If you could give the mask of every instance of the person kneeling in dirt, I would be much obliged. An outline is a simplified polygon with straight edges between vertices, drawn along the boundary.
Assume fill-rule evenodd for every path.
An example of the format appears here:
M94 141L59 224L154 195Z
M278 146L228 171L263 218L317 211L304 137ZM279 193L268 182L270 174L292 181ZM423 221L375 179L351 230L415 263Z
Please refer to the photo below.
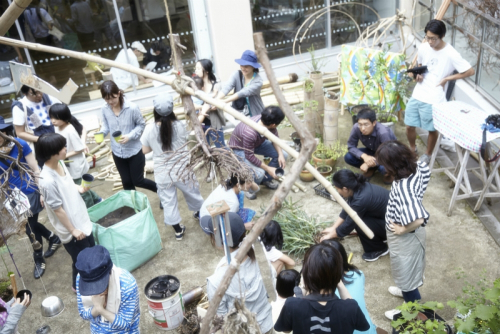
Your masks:
M389 191L382 187L367 182L366 178L360 174L356 174L347 169L342 169L334 174L332 178L332 183L339 194L345 198L348 204L358 215L374 233L373 239L368 238L359 226L348 216L345 210L342 210L336 222L330 227L323 230L321 241L329 239L348 236L354 229L357 232L364 251L362 258L367 262L375 261L389 253L387 244L385 215L389 199Z
M256 315L256 319L260 327L261 332L264 334L273 332L272 308L267 299L267 295L257 261L255 257L254 249L250 248L240 265L238 274L234 275L228 288L219 304L217 311L217 315L224 315L231 311L234 307L235 299L243 297L245 302L245 306L248 310ZM246 232L244 224L242 220L237 213L228 212L231 228L231 232L233 243L229 245L232 259L238 254L239 246L245 237ZM208 300L212 299L228 268L227 258L225 255L220 261L213 275L207 278L207 290ZM202 229L211 231L212 244L215 245L215 237L213 233L212 219L202 220Z
M258 184L262 184L271 189L277 189L279 184L275 179L279 178L274 174L277 167L285 168L287 155L278 145L273 143L251 127L242 122L237 125L232 134L229 143L235 154L253 170L254 174L254 181ZM277 137L279 137L277 127L283 120L285 116L282 110L275 106L265 107L261 115L251 117L251 120L266 128ZM265 157L270 157L271 161L267 165L257 158L255 154L262 155ZM250 190L244 194L248 198L252 200L256 198L256 192Z
M82 251L78 256L76 266L79 272L77 279L77 298L78 310L82 319L90 321L91 333L139 333L140 313L138 287L135 279L128 271L114 266L107 249L102 246L98 245Z
M350 165L360 169L367 178L371 177L377 169L384 177L384 183L388 184L392 183L392 179L386 175L385 167L378 165L374 156L379 146L386 141L396 140L396 137L391 129L377 122L375 111L366 107L357 114L357 122L352 129L348 141L348 152L344 157L345 162ZM363 148L357 148L359 140L365 147Z

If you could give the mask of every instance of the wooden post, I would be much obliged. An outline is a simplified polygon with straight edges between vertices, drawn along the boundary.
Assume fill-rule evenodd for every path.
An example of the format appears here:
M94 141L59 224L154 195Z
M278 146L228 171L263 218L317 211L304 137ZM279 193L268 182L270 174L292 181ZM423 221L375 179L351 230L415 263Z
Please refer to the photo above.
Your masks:
M0 18L0 36L4 36L14 23L16 20L30 4L32 0L13 0L7 9Z
M334 99L324 96L325 102L324 117L323 121L324 131L323 140L325 147L331 146L335 144L338 139L338 127L339 105L339 100L338 96ZM332 95L336 93L331 92Z
M11 274L10 277L11 284L12 286L13 294L14 298L15 298L18 292L17 283L15 278L15 274Z

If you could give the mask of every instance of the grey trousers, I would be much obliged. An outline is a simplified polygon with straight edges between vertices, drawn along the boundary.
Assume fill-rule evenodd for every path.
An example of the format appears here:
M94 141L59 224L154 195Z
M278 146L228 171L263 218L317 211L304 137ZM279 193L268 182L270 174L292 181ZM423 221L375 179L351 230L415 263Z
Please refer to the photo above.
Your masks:
M198 181L186 183L180 182L174 182L170 184L157 184L157 192L164 209L164 222L168 225L176 225L181 222L181 218L178 207L177 189L181 190L188 206L189 210L194 212L199 211L204 201L200 193Z

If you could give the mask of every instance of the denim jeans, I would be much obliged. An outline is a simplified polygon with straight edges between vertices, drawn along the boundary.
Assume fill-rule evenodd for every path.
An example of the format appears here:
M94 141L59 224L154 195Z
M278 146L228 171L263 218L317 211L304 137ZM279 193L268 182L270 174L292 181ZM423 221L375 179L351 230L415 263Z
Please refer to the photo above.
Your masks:
M363 160L348 152L344 157L345 162L350 165L354 167L359 168L364 162ZM359 148L359 150L368 155L373 156L375 155L375 152L367 148ZM375 166L381 174L384 175L386 174L386 171L384 167L380 165Z
M405 302L414 302L418 300L421 300L421 296L419 292L418 288L411 291L402 291L403 297Z
M222 129L218 130L212 128L212 131L211 131L206 135L206 139L210 146L212 143L216 146L214 147L220 148L225 147L224 133ZM203 125L203 130L206 132L210 127L205 125Z
M265 157L269 157L272 159L268 165L275 168L279 167L278 157L278 153L274 147L272 142L266 139L261 145L254 149L254 153ZM233 150L235 154L241 158L243 162L244 162L253 170L254 174L254 180L257 184L261 184L263 182L272 180L271 176L261 168L254 165L249 161L245 158L245 154L243 150ZM284 151L282 151L286 161L288 154Z

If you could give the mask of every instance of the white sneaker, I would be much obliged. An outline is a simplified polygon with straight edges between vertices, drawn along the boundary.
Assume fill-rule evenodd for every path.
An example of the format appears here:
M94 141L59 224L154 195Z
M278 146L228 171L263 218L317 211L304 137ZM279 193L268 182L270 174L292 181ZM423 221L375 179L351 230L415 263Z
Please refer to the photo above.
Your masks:
M386 311L385 314L386 318L387 318L392 321L393 320L395 315L400 313L401 311L394 309L392 310Z
M395 286L390 286L388 289L389 293L390 293L394 296L398 297L403 298L402 290L399 288Z

